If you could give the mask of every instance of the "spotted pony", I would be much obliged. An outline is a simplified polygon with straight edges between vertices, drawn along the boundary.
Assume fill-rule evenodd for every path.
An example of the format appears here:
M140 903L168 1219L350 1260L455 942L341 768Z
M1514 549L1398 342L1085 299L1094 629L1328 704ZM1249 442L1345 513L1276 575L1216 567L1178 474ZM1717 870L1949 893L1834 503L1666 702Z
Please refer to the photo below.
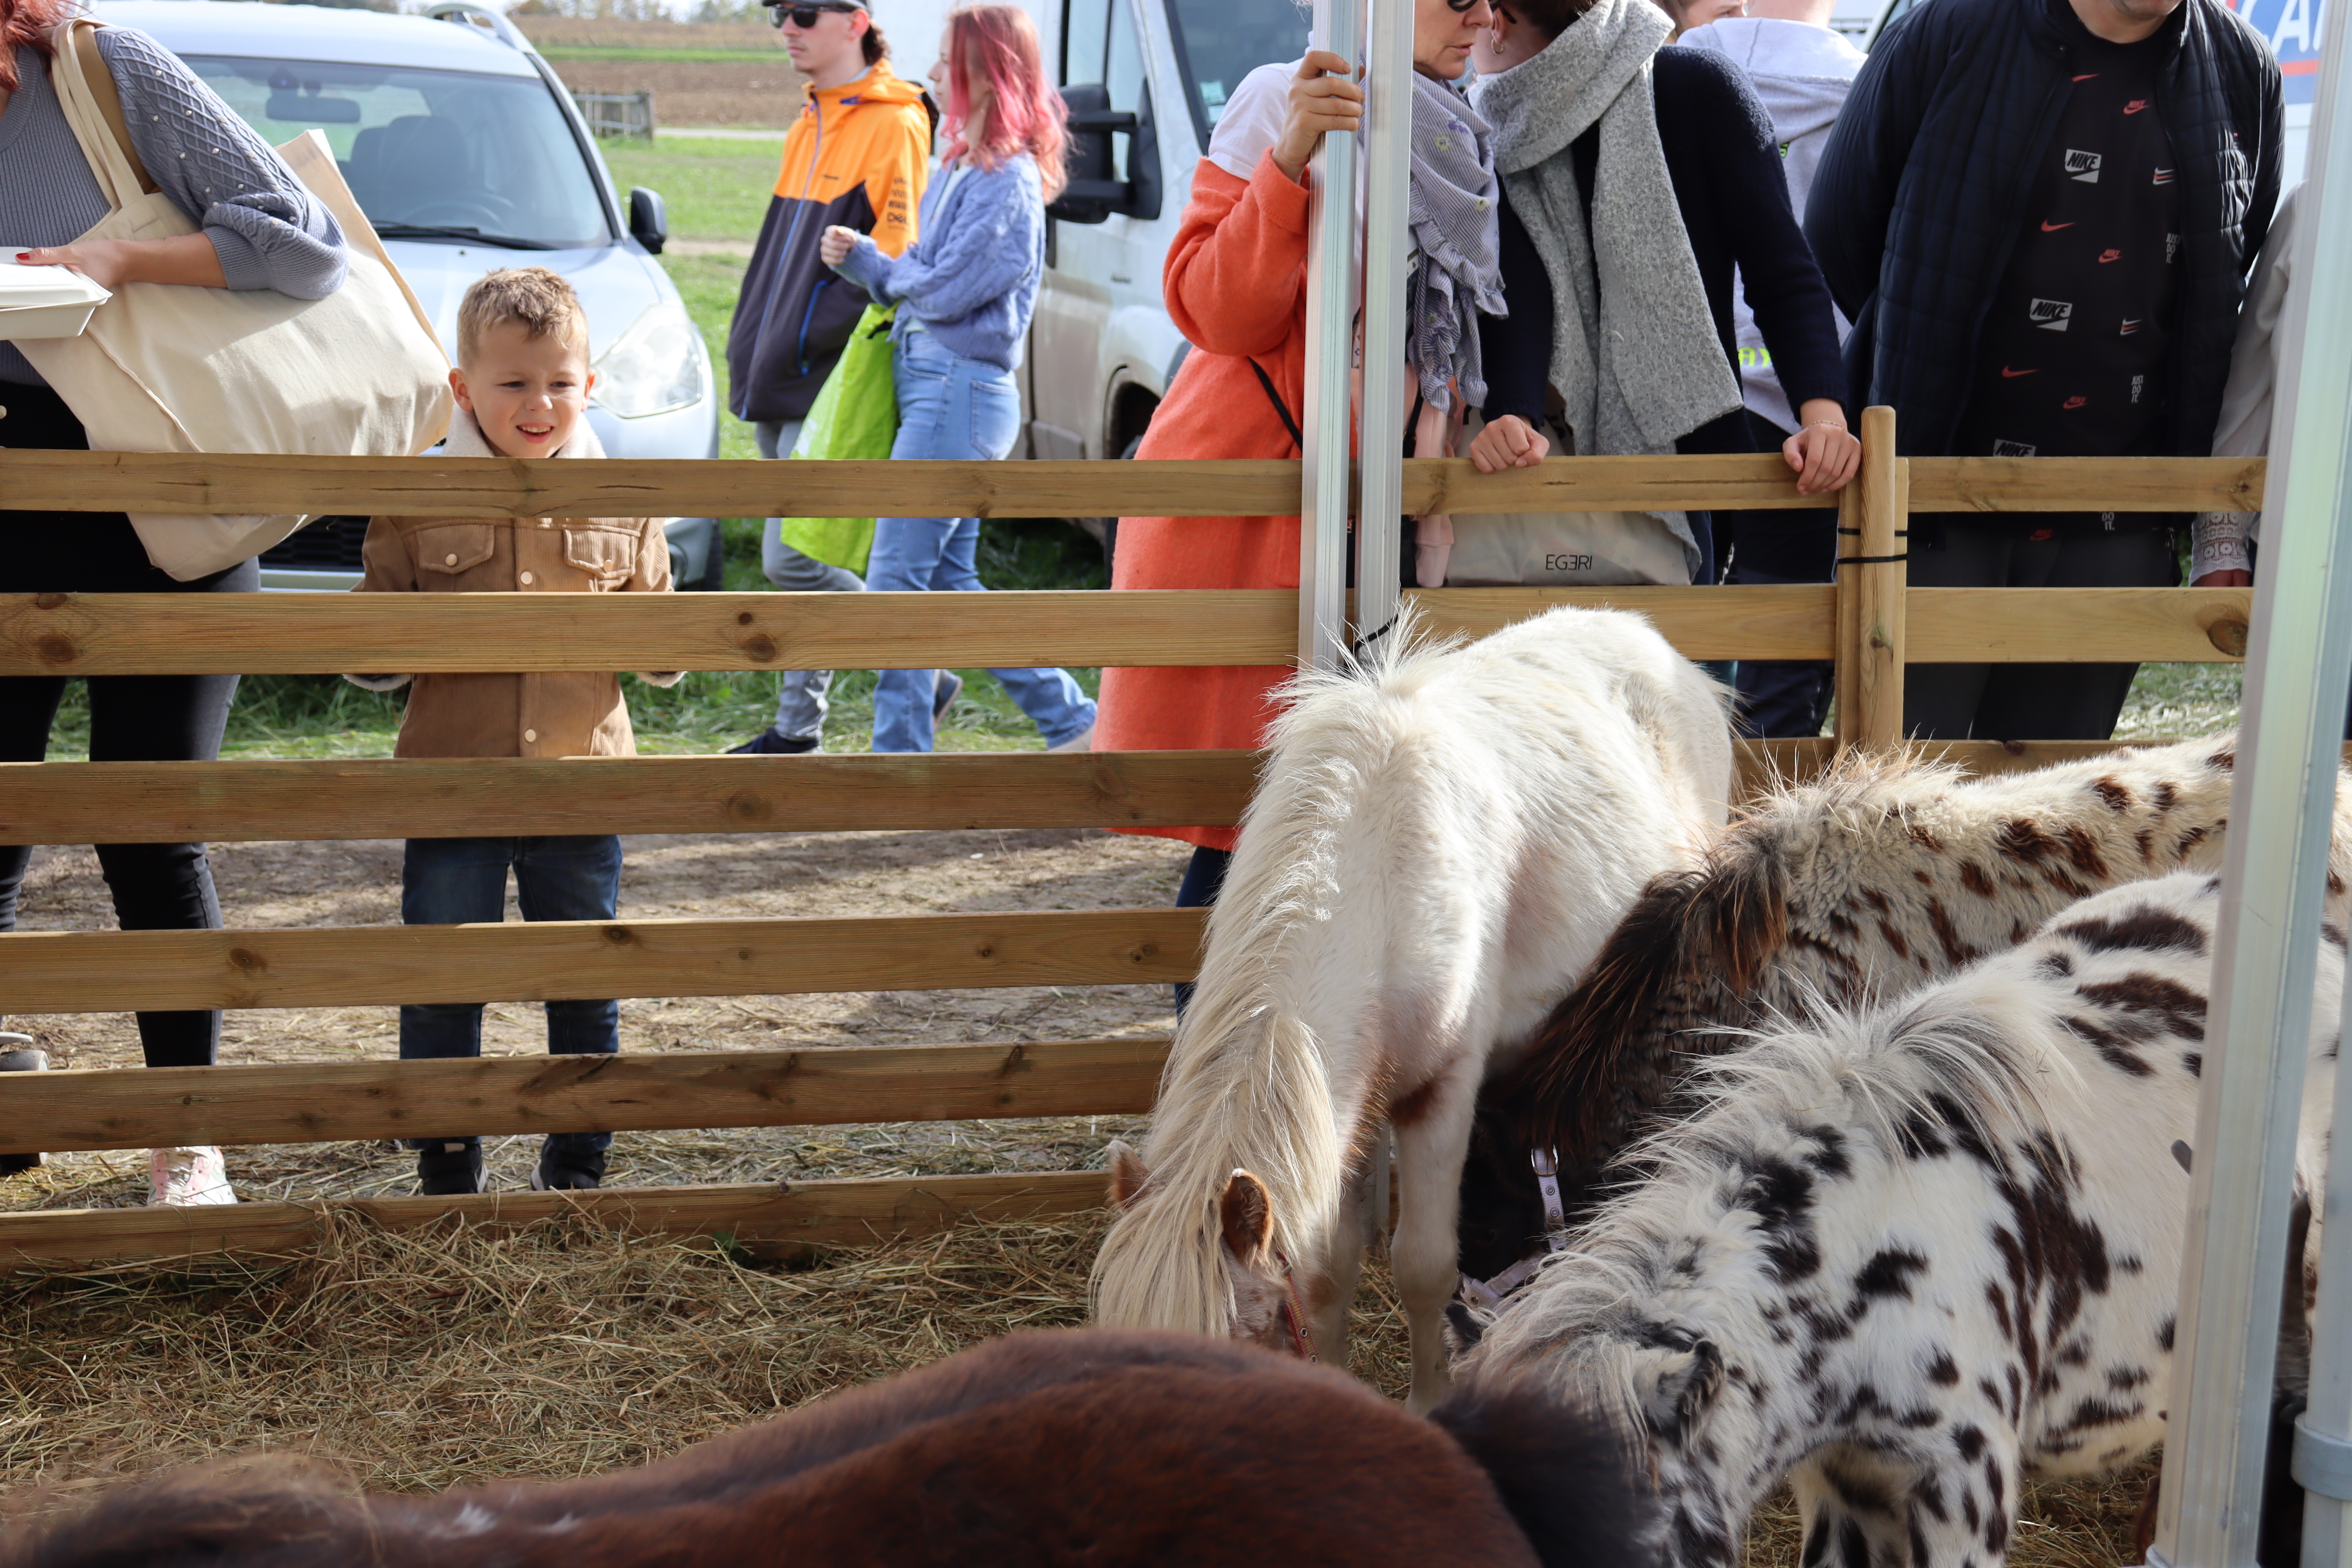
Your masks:
M2023 1473L2099 1473L2124 1465L2158 1442L2168 1392L2189 1179L2171 1147L2193 1135L2219 879L2182 874L2111 890L2065 910L2030 942L1895 1003L1789 1024L1703 1069L1706 1110L1641 1143L1627 1158L1647 1177L1615 1194L1501 1312L1456 1371L1465 1391L1524 1382L1617 1411L1647 1450L1669 1518L1666 1560L1676 1568L1731 1568L1751 1510L1782 1480L1792 1481L1804 1518L1802 1568L2002 1568ZM2322 951L2296 1173L2308 1189L2323 1157L2344 959L2333 942Z
M1731 1048L1763 1018L1799 1012L1821 996L1841 1005L1888 1000L2021 941L2060 910L2101 889L2182 869L2218 870L2226 833L2235 741L2225 737L2104 754L2029 772L1968 778L1948 765L1861 756L1805 784L1780 789L1754 805L1714 842L1702 867L1654 878L1573 991L1554 1007L1515 1070L1487 1085L1465 1169L1460 1240L1465 1274L1484 1280L1541 1251L1545 1227L1528 1150L1558 1150L1564 1209L1571 1222L1590 1205L1598 1173L1661 1114L1676 1114L1675 1090L1702 1057ZM2331 918L2340 921L2352 860L2352 789L2340 788L2329 887Z

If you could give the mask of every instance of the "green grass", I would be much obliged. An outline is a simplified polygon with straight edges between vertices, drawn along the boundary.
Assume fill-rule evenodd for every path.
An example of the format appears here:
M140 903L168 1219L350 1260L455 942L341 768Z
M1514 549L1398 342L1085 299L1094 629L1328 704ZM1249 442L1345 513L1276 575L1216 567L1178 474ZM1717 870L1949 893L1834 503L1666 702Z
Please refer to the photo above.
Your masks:
M781 142L680 137L664 138L650 145L606 141L600 148L617 185L625 194L633 184L653 188L664 197L672 235L687 239L738 241L749 245L757 236L777 182Z

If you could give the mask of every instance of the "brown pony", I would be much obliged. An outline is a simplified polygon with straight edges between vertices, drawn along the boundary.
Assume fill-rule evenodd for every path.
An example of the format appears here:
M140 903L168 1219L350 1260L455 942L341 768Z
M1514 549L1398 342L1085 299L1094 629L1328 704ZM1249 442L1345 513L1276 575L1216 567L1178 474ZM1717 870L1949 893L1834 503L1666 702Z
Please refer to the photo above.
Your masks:
M1614 1426L1537 1390L1508 1390L1453 1401L1429 1420L1412 1415L1342 1373L1240 1344L1171 1333L1073 1330L1016 1333L919 1371L842 1394L635 1471L557 1484L489 1484L431 1497L357 1494L316 1466L205 1467L116 1490L79 1514L0 1543L0 1568L578 1568L715 1564L1037 1565L1346 1563L1351 1568L1465 1562L1488 1568L1638 1568L1657 1559L1659 1536Z

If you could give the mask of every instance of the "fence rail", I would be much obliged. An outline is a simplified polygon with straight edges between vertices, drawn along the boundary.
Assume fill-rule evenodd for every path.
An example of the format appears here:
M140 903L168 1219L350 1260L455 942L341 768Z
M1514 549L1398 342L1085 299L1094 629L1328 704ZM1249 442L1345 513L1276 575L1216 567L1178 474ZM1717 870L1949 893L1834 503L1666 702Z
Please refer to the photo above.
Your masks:
M1129 1114L1150 1109L1168 1047L1165 1037L1122 1039L602 1056L513 1057L420 1061L313 1062L138 1070L88 1069L12 1076L7 1084L8 1119L0 1125L0 1153L431 1137L464 1132L503 1134Z
M0 597L0 676L164 673L1289 664L1297 641L1297 595L1265 592L953 595L25 595ZM1239 816L1258 761L1245 752L931 757L723 758L16 764L0 767L0 843L614 832L1217 825ZM962 914L850 920L674 921L272 931L19 932L0 937L0 1012L17 1013L1171 982L1194 973L1202 913L1151 910ZM1864 474L1841 500L1841 582L1832 587L1438 590L1416 595L1432 628L1479 637L1559 603L1641 609L1690 658L1836 658L1838 737L1743 745L1742 788L1814 773L1845 746L1898 743L1906 662L2231 661L2244 653L2248 591L1910 589L1904 526L1916 511L2185 511L2258 508L2265 472L2260 460L1899 459L1890 415L1866 411ZM0 1151L398 1136L446 1117L482 1132L1134 1112L1148 1106L1165 1042L1135 1040L444 1062L374 1062L52 1074L9 1083ZM1283 516L1298 507L1297 462L881 464L304 459L0 450L0 494L17 506L87 510L392 513L480 520L526 516L849 514ZM502 1225L577 1211L642 1229L794 1242L849 1240L992 1215L1078 1214L1100 1203L1099 1176L1067 1173L759 1186L0 1215L0 1263L299 1248L344 1216L404 1227L456 1213ZM1407 462L1405 507L1470 512L1807 506L1776 457L1575 459L1487 477L1459 462ZM1921 744L1976 772L2028 767L2107 749L2105 742Z
M1207 592L605 595L556 594L0 595L0 675L410 672L1073 666L1287 665L1296 643L1297 593L1285 589ZM1893 590L1875 602L1882 616L1900 613L1910 662L2227 661L2243 658L2251 589L1927 589ZM1827 659L1835 654L1835 588L1792 587L1449 589L1411 592L1432 630L1479 637L1559 604L1639 609L1687 657Z
M0 449L0 496L13 508L91 511L391 514L462 518L680 515L965 515L1003 517L1291 515L1298 510L1302 468L1296 459L970 462L939 461L794 462L676 459L355 458ZM1408 511L1518 512L1591 510L1813 508L1823 502L1802 495L1779 457L1579 458L1485 476L1463 459L1406 459L1402 503ZM2263 458L1925 458L1893 459L1910 475L1913 506L1922 511L2184 511L2258 510L2265 468Z
M1171 984L1193 978L1205 910L1154 909L811 919L673 920L200 931L17 931L0 938L0 999L9 1014L735 995L1055 985Z

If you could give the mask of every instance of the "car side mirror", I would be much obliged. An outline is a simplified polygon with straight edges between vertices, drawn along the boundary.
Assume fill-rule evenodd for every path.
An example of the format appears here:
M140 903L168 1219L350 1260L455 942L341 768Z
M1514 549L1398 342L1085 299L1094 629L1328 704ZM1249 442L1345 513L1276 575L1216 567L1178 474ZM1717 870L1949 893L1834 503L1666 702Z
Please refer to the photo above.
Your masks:
M1152 132L1148 96L1140 112L1110 110L1107 87L1101 84L1081 84L1060 89L1066 107L1068 149L1066 160L1066 184L1047 211L1053 217L1076 224L1099 224L1114 212L1150 219L1160 213L1160 185L1156 141ZM1118 179L1112 137L1122 133L1129 138L1129 179Z
M628 226L630 234L650 253L659 255L666 246L668 231L665 204L658 192L644 187L633 187L629 194Z

